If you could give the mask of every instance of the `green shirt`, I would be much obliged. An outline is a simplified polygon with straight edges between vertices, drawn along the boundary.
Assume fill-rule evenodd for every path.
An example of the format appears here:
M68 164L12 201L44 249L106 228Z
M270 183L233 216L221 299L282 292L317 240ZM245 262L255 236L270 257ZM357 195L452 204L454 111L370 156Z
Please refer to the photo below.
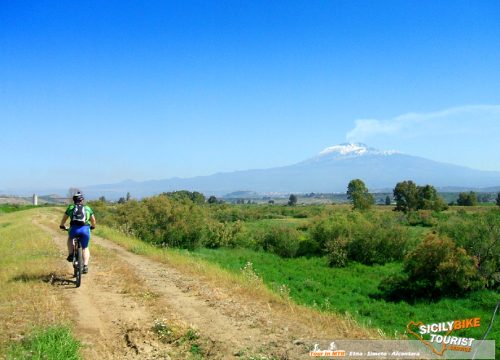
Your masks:
M90 225L90 218L94 213L94 212L88 205L84 205L86 217L85 218L85 225ZM73 213L74 207L75 209L75 204L70 204L67 209L66 208L65 214L71 219Z

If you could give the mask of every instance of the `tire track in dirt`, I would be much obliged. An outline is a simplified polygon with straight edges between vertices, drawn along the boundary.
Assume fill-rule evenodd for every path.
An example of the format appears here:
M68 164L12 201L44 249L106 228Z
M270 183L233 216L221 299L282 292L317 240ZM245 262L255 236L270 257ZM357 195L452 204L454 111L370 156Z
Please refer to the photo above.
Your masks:
M68 306L75 314L73 319L76 323L75 330L75 335L84 345L82 352L86 359L168 359L168 348L156 340L150 329L153 322L153 316L144 304L130 296L119 293L120 288L112 285L120 282L115 271L113 261L108 262L95 256L88 274L83 275L81 287L75 288L72 278L72 266L68 262L68 273L54 278L53 283L59 287L69 302ZM54 241L61 251L61 262L67 251L66 246L66 235L57 232L41 224L36 224L44 230L51 234Z

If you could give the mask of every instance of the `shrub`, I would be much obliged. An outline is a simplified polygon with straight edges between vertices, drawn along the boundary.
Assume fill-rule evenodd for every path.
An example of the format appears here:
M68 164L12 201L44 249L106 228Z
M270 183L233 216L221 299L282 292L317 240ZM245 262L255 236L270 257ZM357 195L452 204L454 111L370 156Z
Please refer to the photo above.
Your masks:
M348 260L354 260L368 265L376 263L381 264L391 261L402 260L411 246L407 230L403 226L399 225L393 217L386 215L379 215L367 213L350 213L346 215L338 214L330 218L320 220L311 226L311 236L324 250L331 266L345 266Z
M479 275L485 280L487 288L499 288L500 262L500 211L496 210L491 210L485 213L475 213L469 214L464 211L460 211L445 221L442 221L437 228L438 232L443 235L451 237L457 245L464 248L469 254L477 259Z
M420 210L418 211L411 211L407 212L405 216L407 224L411 226L422 226L429 227L436 226L438 222L434 216L434 214L429 210Z
M340 235L339 237L333 238L327 241L325 245L325 250L327 255L328 265L332 267L346 267L348 260L348 249L347 251L348 240Z
M322 252L319 243L313 239L309 238L307 238L299 242L299 247L297 251L297 256L314 256L321 255Z
M233 223L227 223L213 222L208 224L206 234L203 245L209 248L215 248L229 246L235 246L237 241L237 237L241 231L242 227L241 223L237 221Z
M469 291L479 289L482 285L477 272L477 264L474 258L468 255L464 249L456 246L454 242L447 237L434 234L429 234L405 259L403 266L404 275L397 275L384 279L379 286L379 290L389 299L394 300L403 299L412 300L420 298L438 298L442 296L459 296Z
M311 225L310 232L311 238L317 242L321 248L325 248L326 243L341 236L346 238L350 238L350 231L351 233L350 225L345 215L336 214L331 217L327 218L321 218Z
M286 257L290 258L296 256L300 245L300 233L296 230L292 228L286 227L274 227L269 230L264 236L262 240L262 245L264 250L274 253L282 257Z
M175 200L166 195L160 195L153 197L144 199L140 201L131 200L122 204L116 205L116 209L113 213L113 219L107 218L109 224L116 227L123 232L137 237L145 241L157 245L178 247L192 249L198 247L203 239L207 221L207 216L201 206L197 205L188 199Z

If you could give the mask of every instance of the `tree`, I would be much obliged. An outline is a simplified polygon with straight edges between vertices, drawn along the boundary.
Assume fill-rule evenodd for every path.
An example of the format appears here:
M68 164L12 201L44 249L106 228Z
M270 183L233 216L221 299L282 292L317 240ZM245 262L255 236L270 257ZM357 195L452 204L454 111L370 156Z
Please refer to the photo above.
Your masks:
M497 205L500 206L500 191L497 195L496 202Z
M216 197L212 195L212 196L209 197L207 201L210 204L216 204L218 201Z
M185 190L181 190L179 191L169 192L163 193L161 194L173 199L182 201L187 200L189 200L197 204L204 204L205 202L205 196L201 193L195 191L193 192Z
M423 186L417 186L419 199L418 204L418 209L432 210L439 211L446 209L447 206L442 198L438 195L437 191L433 186L429 185Z
M127 200L123 197L120 197L118 201L118 204L124 204L126 201Z
M391 205L391 200L389 195L387 195L385 199L385 205Z
M370 208L374 203L374 198L368 191L363 181L359 179L354 179L349 182L347 192L347 197L352 203L354 209L361 210L366 210Z
M126 196L126 200L127 202L131 199L131 195L130 192L127 192Z
M104 202L106 202L106 200L105 196L100 196L99 199L99 201Z
M417 209L419 201L419 192L416 184L413 181L410 180L397 183L393 191L393 195L396 202L396 206L395 211L401 211L406 212Z
M397 184L393 192L396 203L396 210L405 212L422 209L440 211L446 209L447 206L442 198L438 194L436 189L432 185L418 186L412 181L408 180L409 181L404 181Z
M477 196L475 192L471 191L469 193L463 192L460 193L458 198L457 201L457 205L464 206L473 206L477 205Z
M297 196L295 194L291 194L289 198L288 205L291 206L295 206L297 203Z

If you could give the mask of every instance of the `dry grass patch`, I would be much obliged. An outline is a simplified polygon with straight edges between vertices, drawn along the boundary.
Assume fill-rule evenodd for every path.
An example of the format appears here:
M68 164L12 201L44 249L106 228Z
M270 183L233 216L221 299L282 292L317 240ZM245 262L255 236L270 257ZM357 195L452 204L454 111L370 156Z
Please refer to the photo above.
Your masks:
M0 295L0 352L5 352L8 341L21 339L31 330L35 327L49 326L69 322L69 318L62 300L53 287L49 284L50 276L65 273L61 262L56 260L61 257L59 251L55 248L49 235L31 224L31 217L36 215L38 210L29 210L9 214L0 215L0 286L1 290Z

